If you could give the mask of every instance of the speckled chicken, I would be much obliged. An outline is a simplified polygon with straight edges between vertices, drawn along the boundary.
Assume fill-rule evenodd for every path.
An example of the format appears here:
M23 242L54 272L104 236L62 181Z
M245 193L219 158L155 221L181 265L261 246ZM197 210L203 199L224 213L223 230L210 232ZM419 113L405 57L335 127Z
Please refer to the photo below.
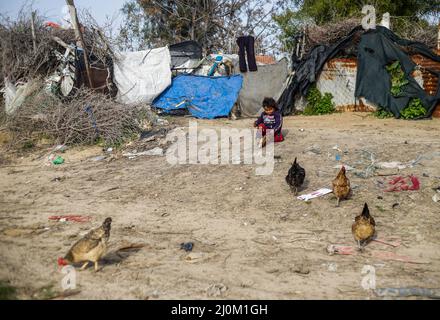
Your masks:
M333 192L337 198L337 206L339 206L340 200L347 198L350 192L350 182L348 178L346 176L346 170L344 166L343 165L337 176L332 182L333 188Z
M287 183L290 187L292 192L296 195L298 194L298 188L301 187L304 182L306 173L304 168L301 167L297 162L297 158L295 158L294 162L289 170L287 175L285 179Z
M363 210L361 214L355 218L355 222L352 225L352 233L356 242L357 242L359 250L363 251L363 248L374 235L375 233L375 228L376 224L374 218L370 215L369 210L367 203L365 203Z
M89 262L93 262L95 266L95 271L98 271L98 260L106 253L107 247L107 243L109 239L112 219L107 217L101 226L92 230L81 239L74 244L64 258L58 258L58 265L64 265L76 263L85 262L81 268L81 270L85 269L88 266Z

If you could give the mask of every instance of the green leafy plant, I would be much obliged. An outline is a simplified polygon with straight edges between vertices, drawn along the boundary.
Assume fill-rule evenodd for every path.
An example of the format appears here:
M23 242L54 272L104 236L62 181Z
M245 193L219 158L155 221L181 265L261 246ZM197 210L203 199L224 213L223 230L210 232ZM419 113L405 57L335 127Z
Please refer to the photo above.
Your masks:
M391 80L391 93L394 97L398 97L402 93L404 86L406 86L409 82L405 77L405 75L402 69L399 61L396 61L391 64L385 67L389 74L390 74Z
M426 115L426 109L419 98L414 98L412 99L411 99L407 107L400 112L403 119L413 119L421 117L425 115Z
M393 113L390 112L381 107L380 107L372 114L376 117L380 119L383 119L390 118L394 117Z
M303 113L305 115L316 115L329 114L335 112L335 105L333 101L332 102L333 96L331 93L326 93L325 92L323 96L320 91L319 91L314 84L309 90L306 97L308 103Z

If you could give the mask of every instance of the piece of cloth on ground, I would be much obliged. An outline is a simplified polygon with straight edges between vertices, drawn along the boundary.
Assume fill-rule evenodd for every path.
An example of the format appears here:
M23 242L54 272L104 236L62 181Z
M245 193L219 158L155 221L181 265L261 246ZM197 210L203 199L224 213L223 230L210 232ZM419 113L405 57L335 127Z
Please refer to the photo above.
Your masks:
M154 107L162 109L166 112L170 112L179 109L183 109L187 108L194 117L199 118L212 119L218 117L228 116L238 97L239 92L242 86L243 78L241 75L214 77L201 76L182 74L173 79L172 85L167 88L153 103Z
M171 71L170 67L171 61L170 53L167 47L153 49L135 52L116 53L117 58L114 65L114 75L115 83L118 89L118 93L115 99L119 102L128 104L135 103L150 103L168 87L171 83Z

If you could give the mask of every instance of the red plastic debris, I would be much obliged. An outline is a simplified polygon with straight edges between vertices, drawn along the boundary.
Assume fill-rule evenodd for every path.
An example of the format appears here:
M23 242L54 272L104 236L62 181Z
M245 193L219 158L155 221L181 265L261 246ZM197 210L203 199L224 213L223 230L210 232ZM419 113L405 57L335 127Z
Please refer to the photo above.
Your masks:
M416 176L412 175L408 177L406 177L398 176L391 179L388 183L388 184L392 185L391 187L385 190L385 192L404 191L416 191L420 189L420 182L419 180Z
M59 266L64 266L68 265L68 263L65 259L60 257L60 259L59 257L57 261L58 265Z
M51 216L47 219L52 220L58 221L62 219L63 219L67 221L82 222L88 222L92 219L91 218L90 216L74 215L62 215L58 216Z
M58 29L62 27L58 24L54 22L53 22L48 21L44 23L44 26L49 27L56 28Z

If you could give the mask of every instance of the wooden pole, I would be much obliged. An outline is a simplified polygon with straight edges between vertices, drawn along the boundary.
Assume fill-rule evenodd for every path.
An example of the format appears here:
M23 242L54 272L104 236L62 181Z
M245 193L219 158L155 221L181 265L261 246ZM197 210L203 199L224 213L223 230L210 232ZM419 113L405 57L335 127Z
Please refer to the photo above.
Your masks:
M66 0L71 18L71 22L74 29L76 38L83 50L84 56L84 60L86 69L87 77L89 82L90 88L93 88L93 84L91 76L91 72L89 62L87 50L85 46L85 43L79 25L76 9L74 4L74 0Z
M33 49L35 53L37 49L36 42L35 25L35 23L36 11L32 11L31 16L31 31L32 33Z

